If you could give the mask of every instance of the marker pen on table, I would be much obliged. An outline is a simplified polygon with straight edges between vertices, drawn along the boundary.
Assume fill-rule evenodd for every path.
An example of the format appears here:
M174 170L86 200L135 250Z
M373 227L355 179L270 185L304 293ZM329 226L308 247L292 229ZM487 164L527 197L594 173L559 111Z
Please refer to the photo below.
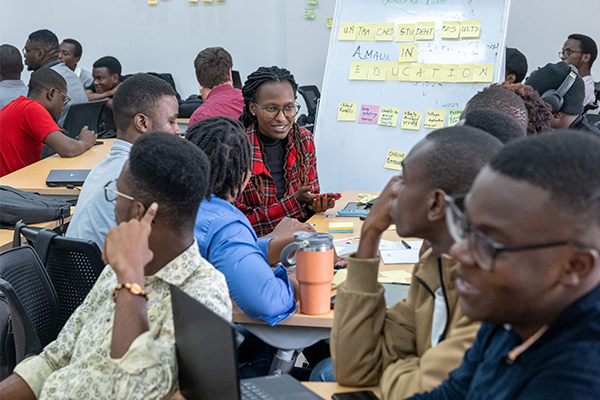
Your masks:
M406 241L402 240L401 239L401 243L405 246L406 249L411 249L411 247Z

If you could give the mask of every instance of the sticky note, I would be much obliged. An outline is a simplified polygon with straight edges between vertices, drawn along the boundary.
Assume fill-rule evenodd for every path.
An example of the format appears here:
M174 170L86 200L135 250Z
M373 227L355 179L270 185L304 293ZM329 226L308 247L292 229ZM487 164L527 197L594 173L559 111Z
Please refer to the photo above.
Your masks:
M406 278L410 279L412 276L412 274L404 270L395 270L393 271L382 271L381 273L384 277L389 279L394 282L400 282L407 283Z
M333 24L333 18L327 18L326 21L326 27L328 28L332 28Z
M457 81L458 71L458 65L454 64L443 64L442 67L442 82L455 82Z
M307 0L307 3L310 4L316 4L314 5L318 4L318 0Z
M356 41L374 41L375 35L377 24L375 23L358 23L357 26L357 32Z
M443 21L442 26L440 33L440 37L443 39L458 39L460 35L461 23L460 21Z
M398 62L417 62L418 56L418 43L412 43L408 44L399 44L399 53Z
M378 125L393 127L397 126L398 117L401 109L392 107L381 107L378 122L377 120Z
M399 70L398 81L410 81L410 77L412 66L415 64L407 63L399 63Z
M352 62L351 65L349 76L349 80L367 80L369 67L369 63L367 62Z
M339 269L335 274L331 283L333 285L338 285L343 282L347 279L347 269Z
M446 112L446 110L432 109L428 109L426 113L426 118L424 123L424 127L430 129L440 129L444 127Z
M384 168L393 170L402 171L402 162L405 158L407 154L406 152L394 150L388 150L388 151L384 165Z
M352 233L353 231L353 222L331 222L333 223L329 223L329 232L332 233Z
M474 65L470 64L459 64L458 67L457 82L462 83L474 82L473 81L473 79Z
M414 130L419 130L421 122L422 115L422 111L410 111L406 110L408 111L404 111L402 120L401 125L401 129Z
M375 40L378 41L393 41L394 35L394 28L395 24L393 23L378 23L377 26L375 34Z
M357 107L357 103L347 102L340 102L339 105L337 121L355 121L356 119Z
M304 12L304 18L307 19L314 19L315 17L315 9L306 8Z
M449 127L456 125L459 121L461 116L464 109L455 109L453 110L449 110L448 124L448 128Z
M340 23L340 26L338 36L338 40L343 41L352 41L356 40L357 32L357 24L355 23Z
M148 0L148 4L154 5L158 4L158 0Z
M435 26L435 22L420 22L416 24L415 35L415 40L420 41L429 40L433 40L434 38Z
M197 3L199 1L197 0L189 0L189 2L193 2Z
M410 81L415 82L424 82L426 77L425 73L428 66L428 64L420 63L411 64Z
M475 64L473 74L473 82L483 82L487 83L493 81L494 64Z
M461 22L461 38L465 39L480 38L480 20L469 20Z
M400 68L400 63L392 62L388 63L386 63L387 67L386 80L391 81L397 81L399 76Z
M425 70L425 81L428 82L441 82L442 72L442 65L438 64L426 64L427 66Z
M371 62L369 65L367 80L378 81L385 81L387 73L387 63Z
M212 0L202 0L205 2L212 2Z
M358 123L367 124L377 124L379 111L380 106L368 105L361 105L361 107L358 119Z
M396 35L396 42L413 42L415 37L415 24L397 24Z

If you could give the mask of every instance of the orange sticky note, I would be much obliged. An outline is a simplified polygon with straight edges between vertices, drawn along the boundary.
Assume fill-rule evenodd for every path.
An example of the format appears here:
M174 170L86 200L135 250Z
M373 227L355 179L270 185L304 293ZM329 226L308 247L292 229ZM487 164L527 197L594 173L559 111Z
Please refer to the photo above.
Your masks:
M396 42L413 42L415 38L415 24L397 24L396 35Z
M416 62L418 59L418 43L412 43L408 44L399 44L399 53L398 62Z
M369 68L369 62L352 62L351 64L349 76L349 80L367 80Z

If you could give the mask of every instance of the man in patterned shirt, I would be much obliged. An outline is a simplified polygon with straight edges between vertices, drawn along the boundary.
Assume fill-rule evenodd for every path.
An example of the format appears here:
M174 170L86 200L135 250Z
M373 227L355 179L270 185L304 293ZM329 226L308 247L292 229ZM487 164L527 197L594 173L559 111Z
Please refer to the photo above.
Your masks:
M116 201L115 210L117 225L109 231L104 246L103 259L108 264L84 302L71 317L55 340L45 347L41 354L25 360L15 368L15 373L0 384L1 398L20 399L91 398L98 399L160 399L169 397L178 390L176 354L169 284L175 285L226 319L231 320L231 304L224 276L201 257L193 233L196 213L208 187L209 161L202 151L191 143L166 133L144 135L133 146L130 157L115 185L106 184L106 199Z

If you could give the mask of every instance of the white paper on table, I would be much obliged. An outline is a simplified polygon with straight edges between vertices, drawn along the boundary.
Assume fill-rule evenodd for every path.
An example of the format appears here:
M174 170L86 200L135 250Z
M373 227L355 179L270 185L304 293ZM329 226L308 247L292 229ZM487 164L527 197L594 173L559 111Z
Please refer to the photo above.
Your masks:
M405 249L403 250L380 250L381 257L384 264L396 264L411 263L415 263L419 261L419 249Z
M422 240L414 241L406 241L412 249L407 249L402 243L401 241L390 241L381 239L379 243L379 250L415 250L419 250L422 246L423 242Z

